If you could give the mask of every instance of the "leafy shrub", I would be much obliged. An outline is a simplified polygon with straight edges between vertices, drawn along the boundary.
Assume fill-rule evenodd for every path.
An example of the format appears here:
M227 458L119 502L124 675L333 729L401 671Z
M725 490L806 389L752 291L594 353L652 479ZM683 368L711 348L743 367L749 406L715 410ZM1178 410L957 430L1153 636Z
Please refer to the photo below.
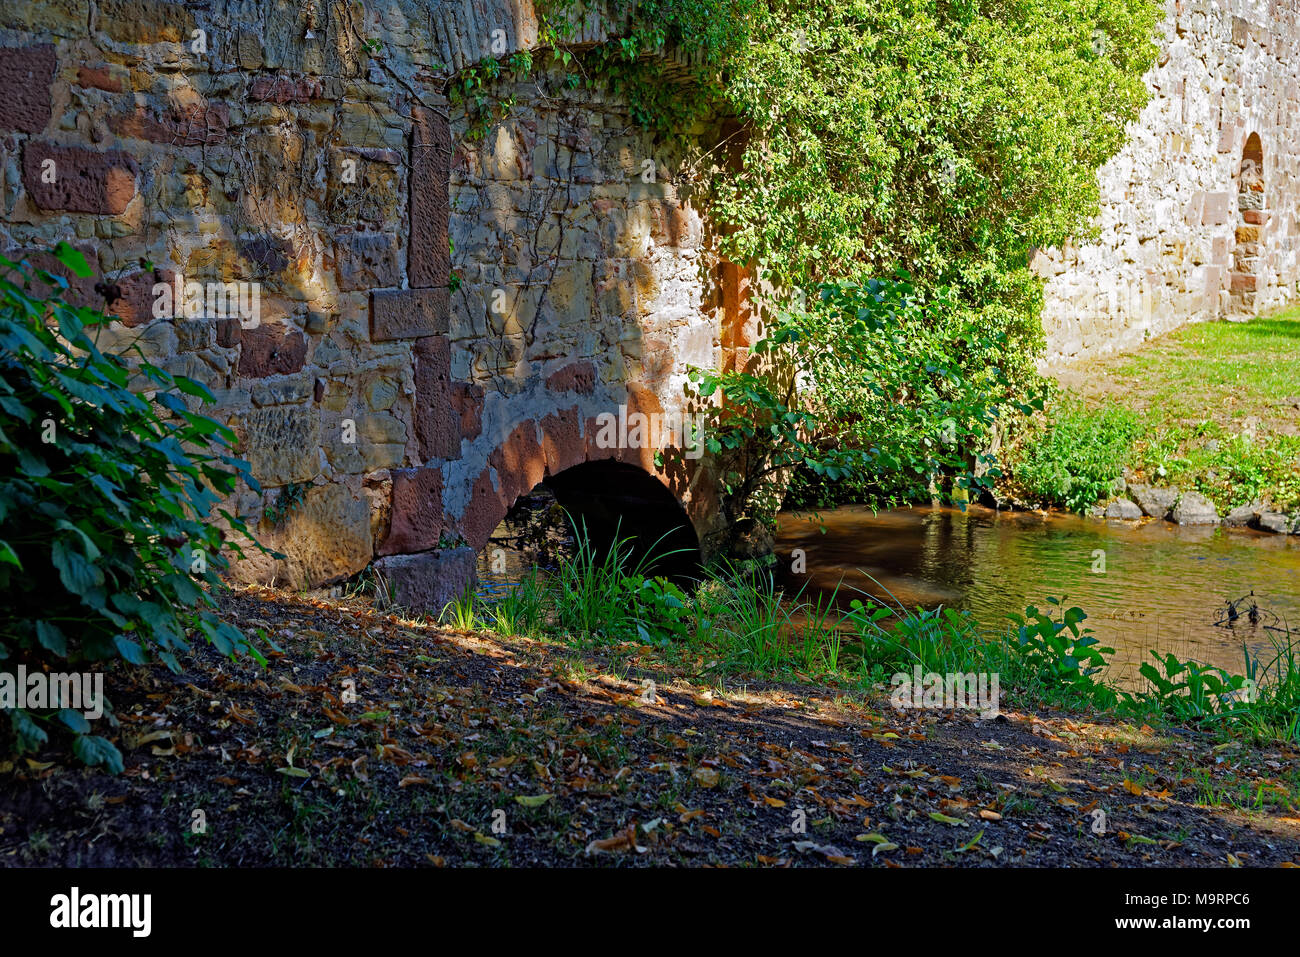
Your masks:
M6 664L63 671L66 666L103 669L119 660L138 665L157 659L179 672L178 654L188 649L188 634L197 632L224 654L259 653L236 629L207 610L214 602L207 588L218 587L227 533L205 520L241 477L256 489L245 463L229 456L235 435L220 423L191 411L185 399L214 401L203 385L148 364L101 352L90 333L110 320L103 314L63 302L66 279L0 257L0 593L4 594L0 655ZM121 757L108 740L90 735L89 721L72 709L33 711L9 709L16 751L33 750L48 740L47 728L58 722L74 733L72 748L85 762L121 770ZM81 278L91 274L81 254L61 243L55 255ZM221 509L229 528L248 535L241 521ZM33 292L33 281L49 287L54 294L42 299Z
M1050 414L1044 433L1025 439L1013 468L1016 480L1032 496L1045 503L1062 505L1077 511L1083 511L1107 495L1130 459L1134 441L1141 432L1137 416L1125 407L1107 404L1092 411L1076 400L1063 400Z

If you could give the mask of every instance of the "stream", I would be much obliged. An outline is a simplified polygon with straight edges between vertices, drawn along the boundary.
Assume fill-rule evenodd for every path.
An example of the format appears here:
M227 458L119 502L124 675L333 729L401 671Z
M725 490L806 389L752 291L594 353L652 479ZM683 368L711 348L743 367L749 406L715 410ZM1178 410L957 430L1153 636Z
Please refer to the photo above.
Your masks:
M1285 640L1284 623L1300 638L1300 537L1226 528L1180 526L1160 521L1131 523L1090 519L1066 513L1008 512L973 506L966 509L921 506L876 512L864 507L848 506L823 511L818 515L781 513L776 546L787 588L807 598L840 590L836 603L844 606L861 591L911 608L944 606L969 610L986 630L1011 626L1006 616L1033 604L1046 609L1049 595L1081 608L1089 615L1085 623L1104 644L1114 648L1111 679L1129 685L1151 649L1220 666L1236 674L1243 671L1243 646L1272 661L1270 636ZM1252 593L1261 615L1253 625L1243 609L1235 622L1227 622L1227 603ZM804 550L805 573L788 572L795 563L794 549Z

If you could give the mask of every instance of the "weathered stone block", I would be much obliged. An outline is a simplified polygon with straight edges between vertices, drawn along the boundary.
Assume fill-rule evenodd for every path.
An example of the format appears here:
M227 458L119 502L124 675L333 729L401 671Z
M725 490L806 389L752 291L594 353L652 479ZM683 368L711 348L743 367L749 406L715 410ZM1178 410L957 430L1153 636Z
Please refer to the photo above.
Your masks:
M1145 515L1156 518L1166 518L1177 500L1179 494L1177 489L1138 484L1128 486L1128 493L1139 506Z
M51 86L56 68L56 56L53 44L41 44L32 46L0 49L0 129L36 134L44 131L52 116Z
M296 373L303 368L306 356L306 340L298 328L282 325L262 324L255 328L243 330L241 337L242 346L238 366L238 374L242 377L261 378L272 375Z
M414 128L412 134L409 205L410 221L408 272L409 284L412 288L447 286L450 274L450 257L448 229L450 211L449 192L449 175L452 146L449 122L446 115L423 107L413 109Z
M176 107L160 112L145 106L137 106L132 112L115 114L108 119L109 128L119 137L143 140L162 145L182 146L219 144L226 139L230 122L229 106L219 103L214 105L198 104L182 108Z
M447 334L449 322L449 294L446 288L425 289L376 289L371 292L371 339L375 342L443 335Z
M1228 223L1232 204L1232 194L1224 191L1206 193L1201 220L1202 225L1222 225Z
M129 73L122 68L108 65L97 67L83 65L78 68L76 80L77 85L88 88L99 89L108 92L119 93L124 91L124 82L129 83Z
M23 182L29 198L43 210L79 212L103 215L118 215L125 211L137 192L138 165L132 157L120 151L100 151L76 147L64 147L45 142L29 141L23 148Z
M141 325L154 320L153 312L156 299L153 292L154 286L160 282L170 284L174 283L175 274L172 270L160 268L154 271L136 271L113 283L115 296L113 303L106 308L105 312L116 317L130 328Z
M472 589L477 582L476 553L472 548L463 547L454 549L430 551L417 554L388 556L378 559L373 566L385 582L390 604L404 609L421 611L436 615L447 605Z
M188 42L196 25L193 15L180 3L172 3L161 0L99 0L96 26L113 40L124 43L141 44Z
M388 534L379 550L379 554L386 555L425 551L436 547L444 527L442 503L442 474L437 468L421 467L413 469L395 470L392 474L392 497L390 526Z
M416 343L415 352L416 365L414 379L416 393L413 414L415 431L421 458L427 460L433 458L450 459L459 458L462 434L459 411L453 408L450 380L450 343L444 335L421 339Z
M254 529L256 537L268 548L286 556L279 560L245 547L248 559L234 564L232 572L236 580L301 588L325 585L345 579L365 568L373 558L374 544L370 521L370 502L358 484L331 483L309 489L300 507L292 510L280 526L263 521Z
M569 364L551 374L546 381L547 388L558 392L575 392L585 395L590 395L594 393L596 377L596 370L594 365L588 362Z
M343 291L366 290L378 287L393 287L400 283L401 275L396 246L396 237L383 233L360 232L342 234L336 238L335 255L339 281L339 289Z
M484 396L484 388L476 383L454 382L452 386L451 402L459 418L459 437L471 440L480 435Z
M1251 526L1262 531L1266 531L1278 534L1287 534L1289 523L1287 516L1281 513L1272 511L1260 511L1254 517Z
M1118 498L1108 504L1103 515L1108 519L1137 520L1143 517L1143 511L1138 505L1126 498Z
M1214 505L1201 493L1190 491L1182 494L1173 509L1171 516L1174 522L1181 525L1203 525L1218 524L1220 520Z
M313 77L294 78L286 76L259 76L254 78L249 87L248 99L255 102L292 103L304 103L323 98L324 94L320 80Z
M319 418L314 409L307 406L282 406L253 409L242 417L237 428L243 437L239 450L248 460L253 474L262 485L271 487L312 480L320 472L320 449Z

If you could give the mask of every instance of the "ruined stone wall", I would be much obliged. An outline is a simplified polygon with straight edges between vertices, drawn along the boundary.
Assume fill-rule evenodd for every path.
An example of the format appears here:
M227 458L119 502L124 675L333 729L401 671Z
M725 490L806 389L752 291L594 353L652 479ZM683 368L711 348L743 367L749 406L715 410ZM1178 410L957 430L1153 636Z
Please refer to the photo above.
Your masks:
M138 349L154 362L204 383L219 400L214 415L234 428L263 492L242 490L233 504L283 560L255 555L235 569L241 578L302 586L341 581L382 555L398 575L427 558L433 571L450 544L479 549L513 500L543 477L592 458L620 457L659 474L706 532L715 518L697 475L656 472L652 449L601 449L594 442L593 417L625 406L648 411L677 409L686 364L717 365L720 343L704 218L690 199L689 142L668 147L632 123L626 105L540 72L494 84L494 99L514 98L505 119L484 128L444 96L446 76L474 62L536 45L536 18L528 0L315 2L109 0L8 3L0 15L1 248L13 259L67 239L117 288L107 309L118 317L100 344ZM186 282L257 282L261 292L256 322L199 311L155 318L155 286L180 276ZM74 282L74 295L104 307L91 282ZM263 516L274 505L285 505L277 522Z
M1129 348L1187 322L1273 310L1297 298L1300 263L1300 0L1168 0L1161 56L1146 78L1152 93L1123 150L1101 170L1100 239L1094 243L1040 252L1032 265L1046 280L1044 313L1048 365Z

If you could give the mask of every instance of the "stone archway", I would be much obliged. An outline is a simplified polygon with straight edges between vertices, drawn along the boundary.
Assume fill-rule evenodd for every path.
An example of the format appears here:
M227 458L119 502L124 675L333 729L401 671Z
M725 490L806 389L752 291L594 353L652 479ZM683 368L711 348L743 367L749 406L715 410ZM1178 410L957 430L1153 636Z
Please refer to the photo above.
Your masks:
M374 568L385 579L391 600L402 607L438 610L475 582L477 557L517 500L543 482L556 479L562 504L595 517L637 501L668 509L689 523L673 547L695 547L716 539L720 516L712 474L704 461L668 457L662 466L655 459L675 447L670 419L652 392L632 386L620 404L581 404L520 410L514 427L496 444L476 444L474 454L451 461L392 471L391 509ZM593 482L635 482L635 490L606 487L597 496ZM637 436L638 421L645 430ZM557 392L567 383L556 383Z
M1262 141L1258 133L1252 132L1245 143L1238 175L1238 209L1232 272L1230 276L1230 313L1249 315L1255 313L1255 302L1259 279L1263 231L1267 218L1265 199L1264 156Z

